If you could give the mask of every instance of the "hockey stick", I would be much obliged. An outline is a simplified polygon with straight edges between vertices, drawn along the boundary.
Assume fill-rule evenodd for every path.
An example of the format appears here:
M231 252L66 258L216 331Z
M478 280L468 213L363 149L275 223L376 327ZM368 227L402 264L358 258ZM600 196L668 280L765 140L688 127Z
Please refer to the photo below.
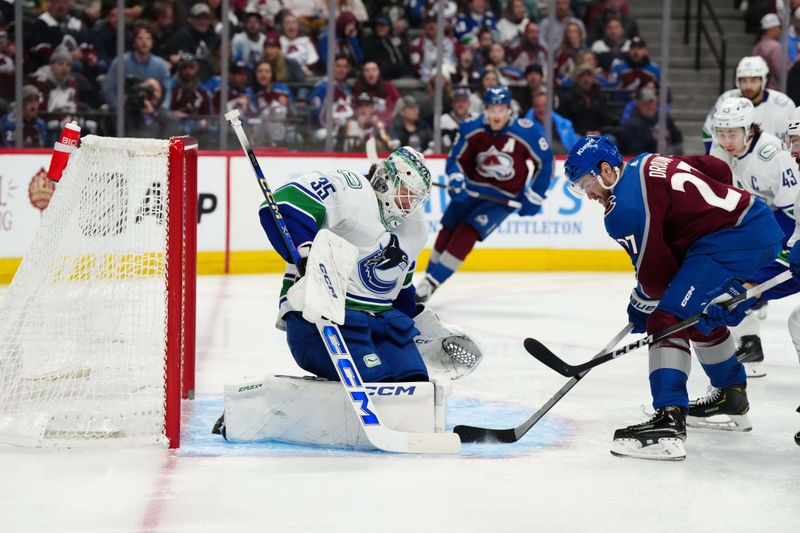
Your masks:
M473 198L484 200L502 205L505 205L514 209L519 209L522 207L522 203L515 200L499 198L482 194L472 190L467 189L467 195ZM365 148L367 157L369 161L370 165L379 163L379 159L376 144L374 137L370 137L366 142ZM431 185L442 188L451 189L448 185L432 181Z
M601 355L579 365L569 365L551 351L540 342L531 338L524 339L524 347L529 353L541 362L562 375L572 377L596 366L603 364L629 352L658 341L672 334L690 327L697 323L703 317L701 312L678 323L655 332L631 344ZM724 303L729 310L734 307L740 302L764 292L790 279L792 275L790 271L786 271L755 287L749 289L744 293L734 297Z
M474 198L508 206L514 209L519 209L522 207L522 203L518 201L509 199L505 199L482 194L473 190L467 189L467 195ZM445 188L449 190L453 190L447 184L432 182L431 185L441 188Z
M501 429L493 429L464 425L459 425L454 428L454 433L459 435L463 443L486 442L513 443L519 440L557 403L576 385L578 381L586 375L588 370L573 377L540 408L527 420L515 428ZM599 357L612 348L633 329L633 324L628 324L594 357Z
M396 431L383 425L337 325L325 317L315 324L346 392L360 424L371 444L379 449L392 452L429 453L459 453L461 443L459 437L452 433L412 433ZM304 274L299 254L263 173L242 127L238 110L233 110L225 114L225 118L229 121L249 161L276 223L280 229L285 244L301 275Z

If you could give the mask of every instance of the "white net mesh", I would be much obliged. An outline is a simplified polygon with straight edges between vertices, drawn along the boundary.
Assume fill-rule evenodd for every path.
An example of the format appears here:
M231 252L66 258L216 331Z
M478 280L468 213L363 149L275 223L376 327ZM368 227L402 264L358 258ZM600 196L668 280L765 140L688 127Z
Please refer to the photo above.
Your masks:
M45 212L39 230L0 307L0 443L34 446L75 446L105 442L137 441L163 442L165 418L166 265L169 141L100 138L91 136L83 139Z

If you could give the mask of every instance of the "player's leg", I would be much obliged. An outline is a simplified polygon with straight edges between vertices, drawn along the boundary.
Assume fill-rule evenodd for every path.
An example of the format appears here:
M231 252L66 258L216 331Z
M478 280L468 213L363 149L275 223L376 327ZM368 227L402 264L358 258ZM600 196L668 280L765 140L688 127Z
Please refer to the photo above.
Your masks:
M753 378L762 377L767 374L763 367L764 357L760 336L760 329L759 316L757 312L751 312L739 325L733 328L734 334L738 339L736 351L737 359L745 365L746 370L748 377Z
M473 201L468 204L463 202L464 206L471 205L471 210L465 214L463 208L459 208L458 215L465 215L458 218L451 216L450 207L442 221L443 225L455 227L452 234L447 244L437 255L438 262L429 264L425 280L434 290L447 280L461 265L476 243L483 240L503 222L514 210L510 207L486 201ZM421 285L416 291L425 288Z
M698 427L736 431L748 431L753 428L748 416L749 404L746 392L746 374L743 366L735 356L736 346L732 336L727 328L719 328L706 335L694 331L692 339L696 354L705 372L710 377L711 385L707 395L689 403L687 423L690 427Z
M749 404L746 393L746 371L735 355L735 345L727 328L718 328L706 334L691 328L690 337L695 343L696 352L704 371L710 379L712 388L710 394L689 404L688 425L740 431L746 431L752 428L746 415L749 410ZM706 254L690 251L678 272L672 279L659 308L683 318L701 312L707 303L708 295L731 278L749 279L753 272L771 261L775 253L775 246L766 246L761 249L721 252Z
M361 377L365 382L378 382L393 381L393 373L390 365L384 363L372 339L373 318L363 311L346 310L345 323L339 328ZM339 381L338 374L324 346L315 325L303 319L300 313L293 312L286 315L287 342L292 355L300 367L313 375L333 381Z
M688 397L686 386L691 363L689 348L688 333L684 330L650 345L649 350L649 379L655 413L651 419L643 423L621 428L615 431L610 453L618 456L665 460L682 460L686 454L683 442L686 437L685 417L688 404ZM657 310L650 316L647 326L648 334L681 321L680 319L670 314Z
M441 220L442 228L437 235L428 263L426 270L426 275L422 281L416 286L416 301L422 303L427 301L439 286L439 282L435 278L431 276L431 271L436 269L439 264L442 253L444 253L451 241L456 228L475 206L477 201L473 199L468 199L461 201L451 201L445 211Z
M790 335L798 356L799 361L800 359L800 306L798 306L791 313L788 320L788 327Z
M414 341L419 332L411 318L398 310L391 310L369 318L372 322L372 340L382 361L389 369L389 378L383 381L407 382L428 380L428 374L425 363Z
M442 252L444 252L452 237L454 232L454 228L443 226L437 235L428 263L426 270L426 275L420 283L415 287L415 298L417 303L424 303L429 299L438 287L438 283L430 275L431 270L435 270L439 263Z

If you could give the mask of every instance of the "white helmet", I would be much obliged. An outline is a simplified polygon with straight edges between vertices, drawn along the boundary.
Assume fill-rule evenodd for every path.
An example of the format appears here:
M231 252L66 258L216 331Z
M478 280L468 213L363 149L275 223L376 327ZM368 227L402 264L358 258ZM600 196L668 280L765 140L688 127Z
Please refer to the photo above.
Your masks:
M787 136L800 136L800 107L798 107L790 112L787 124L786 132Z
M743 128L745 133L746 139L753 121L754 111L754 106L748 98L735 97L724 100L722 104L716 111L714 115L714 130L721 128Z
M769 72L768 66L765 60L760 56L746 56L740 60L736 70L736 87L740 89L739 79L745 77L760 77L762 81L762 90L766 89L767 79Z
M382 221L387 230L392 230L397 228L405 218L425 203L430 193L431 183L431 174L425 164L424 156L413 148L405 146L396 150L378 165L371 179L371 183L378 198Z

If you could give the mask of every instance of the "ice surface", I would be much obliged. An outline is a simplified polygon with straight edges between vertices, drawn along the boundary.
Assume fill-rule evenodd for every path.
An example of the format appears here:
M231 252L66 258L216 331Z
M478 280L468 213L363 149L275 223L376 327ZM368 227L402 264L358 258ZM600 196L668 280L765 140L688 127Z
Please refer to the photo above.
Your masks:
M690 430L684 462L654 462L612 457L608 451L613 429L645 419L641 409L649 402L646 351L633 352L591 371L519 444L465 445L459 457L420 457L263 443L231 446L209 432L221 409L223 384L243 377L271 373L298 374L280 333L273 327L280 276L253 276L201 277L198 281L198 352L197 401L184 403L183 447L175 453L160 448L78 451L0 450L0 532L37 531L529 531L797 531L800 520L800 450L791 439L800 426L800 366L786 329L786 318L800 297L771 303L762 330L768 376L748 382L754 429L748 435ZM631 274L585 273L456 274L430 301L445 321L458 324L481 341L487 356L478 371L454 385L447 425L462 423L508 428L523 421L567 381L536 361L521 348L524 337L534 336L570 362L583 362L597 351L626 323L625 306L633 282ZM704 395L707 382L697 362L689 383L691 396Z

